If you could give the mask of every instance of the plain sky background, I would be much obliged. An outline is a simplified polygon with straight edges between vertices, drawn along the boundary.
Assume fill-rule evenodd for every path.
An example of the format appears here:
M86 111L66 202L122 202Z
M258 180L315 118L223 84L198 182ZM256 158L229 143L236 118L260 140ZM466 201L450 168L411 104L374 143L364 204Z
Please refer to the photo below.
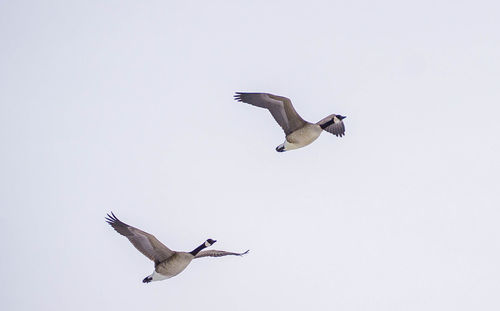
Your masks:
M245 1L0 1L0 232L2 248L0 259L0 309L5 310L327 310L500 310L500 126L497 121L500 113L500 6L497 1ZM153 234L173 250L191 250L209 237L219 241L211 248L251 252L245 257L203 258L192 263L181 275L166 281L144 284L140 281L152 272L152 263L103 221L108 211L114 211L121 220ZM281 154L274 150L285 138L268 111L232 100L235 91L261 91L288 96L304 119L315 122L332 113L346 114L346 136L340 139L326 132L309 147Z

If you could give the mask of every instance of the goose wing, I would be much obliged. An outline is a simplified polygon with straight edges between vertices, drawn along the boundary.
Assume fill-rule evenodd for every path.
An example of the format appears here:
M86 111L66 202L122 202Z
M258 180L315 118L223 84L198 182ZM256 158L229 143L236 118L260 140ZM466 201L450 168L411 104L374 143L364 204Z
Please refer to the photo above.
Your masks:
M195 258L208 257L219 257L231 255L240 256L242 256L248 253L250 251L248 250L242 253L229 252L225 251L217 250L205 250L207 251L202 251L198 253L195 257Z
M302 127L307 123L295 110L289 98L266 93L247 93L237 92L234 96L235 100L268 109L276 121L282 128L287 135Z
M341 137L344 135L345 135L345 127L343 121L339 119L336 117L334 117L334 123L325 128L324 130L333 134L336 136Z
M136 228L121 222L111 211L111 215L107 213L106 222L109 224L119 233L124 236L128 238L129 240L135 247L138 250L148 258L156 263L159 263L165 260L174 254L175 252L171 250L163 244L157 239L152 235L148 233Z

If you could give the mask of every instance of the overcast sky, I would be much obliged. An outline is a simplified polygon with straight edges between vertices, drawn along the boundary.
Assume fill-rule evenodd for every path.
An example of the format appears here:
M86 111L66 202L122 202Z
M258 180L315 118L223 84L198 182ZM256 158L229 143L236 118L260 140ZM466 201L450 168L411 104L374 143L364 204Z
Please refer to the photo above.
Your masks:
M500 5L495 1L0 1L0 231L2 246L0 261L0 310L219 310L500 310L500 126L498 122L500 95ZM233 251L252 250L244 257L205 258L194 261L181 275L165 281L144 284L140 281L152 272L153 264L103 221L110 210L125 222L151 233L172 249L190 251L209 237L219 241L211 248ZM301 117L314 123L332 113L346 115L346 136L340 139L326 132L309 147L279 154L274 148L283 142L284 134L266 110L232 100L235 91L263 91L290 97Z

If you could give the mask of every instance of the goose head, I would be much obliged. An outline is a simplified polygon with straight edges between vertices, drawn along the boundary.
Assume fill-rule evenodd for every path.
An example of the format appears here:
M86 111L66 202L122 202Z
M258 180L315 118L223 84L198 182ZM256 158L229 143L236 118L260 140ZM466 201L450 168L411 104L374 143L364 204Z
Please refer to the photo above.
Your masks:
M205 242L205 246L208 247L212 245L217 241L212 239L207 239Z

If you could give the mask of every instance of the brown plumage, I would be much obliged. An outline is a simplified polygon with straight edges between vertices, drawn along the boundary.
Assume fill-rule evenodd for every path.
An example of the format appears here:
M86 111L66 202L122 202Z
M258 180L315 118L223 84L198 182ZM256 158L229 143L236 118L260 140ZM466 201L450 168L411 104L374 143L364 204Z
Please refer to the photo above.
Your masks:
M311 123L304 120L296 111L288 98L267 93L249 93L237 92L234 96L235 100L253 105L259 107L268 109L275 120L282 128L286 136L285 142L275 149L280 152L300 148L308 145L318 138L323 129L341 138L345 133L345 128L343 122L344 116L332 114L316 123Z
M202 249L210 246L217 241L209 239L190 252L184 252L172 251L152 235L139 229L129 225L121 221L111 212L111 214L107 214L106 221L109 224L120 234L128 238L134 247L151 260L154 261L155 269L152 274L143 279L144 283L166 279L175 276L184 270L193 259L204 257L218 257L232 255L241 256L247 254L248 252L239 253L216 250L202 251Z

